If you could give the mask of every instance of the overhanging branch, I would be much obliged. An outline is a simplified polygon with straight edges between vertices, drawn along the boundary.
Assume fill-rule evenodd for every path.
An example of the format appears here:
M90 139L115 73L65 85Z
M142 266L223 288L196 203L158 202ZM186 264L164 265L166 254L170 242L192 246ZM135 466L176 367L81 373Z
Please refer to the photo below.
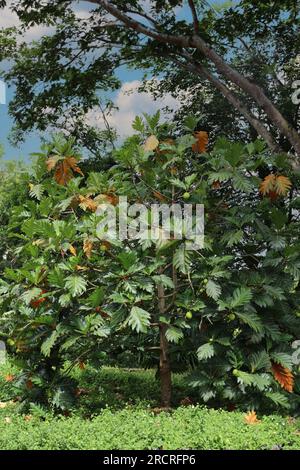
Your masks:
M159 32L147 27L138 21L132 18L111 3L107 0L89 0L89 1L102 7L108 12L131 29L158 41L167 44L174 45L183 49L194 48L198 50L208 59L213 63L220 74L243 90L249 96L263 109L270 120L287 139L294 148L295 152L300 156L300 137L295 129L289 123L257 84L251 82L228 64L228 63L197 34L187 37L180 35L176 36Z

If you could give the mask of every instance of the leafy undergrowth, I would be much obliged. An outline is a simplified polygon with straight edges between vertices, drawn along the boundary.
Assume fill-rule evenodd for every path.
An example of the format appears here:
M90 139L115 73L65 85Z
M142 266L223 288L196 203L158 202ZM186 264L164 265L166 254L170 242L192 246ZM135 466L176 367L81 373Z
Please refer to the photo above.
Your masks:
M14 411L14 404L0 410L0 449L7 449L112 449L259 449L300 449L299 423L290 421L286 418L274 416L262 417L260 423L253 425L246 424L243 414L238 412L229 412L198 407L177 408L172 413L164 412L157 414L148 410L142 409L128 408L114 412L109 409L103 410L100 415L90 420L84 419L77 416L66 418L54 417L49 414L39 418L37 414L21 416Z
M79 382L77 407L68 411L69 416L56 416L51 412L34 405L24 414L20 414L18 402L10 400L15 397L11 383L4 381L8 374L16 372L7 364L0 367L0 449L172 449L300 449L300 421L291 418L276 416L259 416L259 421L255 424L246 424L245 413L210 409L196 405L175 408L169 412L156 409L160 389L152 371L127 371L110 368L104 368L96 373L94 369L87 367L84 371L75 370L74 374ZM177 375L175 379L175 402L179 403L189 390L185 387L184 376Z

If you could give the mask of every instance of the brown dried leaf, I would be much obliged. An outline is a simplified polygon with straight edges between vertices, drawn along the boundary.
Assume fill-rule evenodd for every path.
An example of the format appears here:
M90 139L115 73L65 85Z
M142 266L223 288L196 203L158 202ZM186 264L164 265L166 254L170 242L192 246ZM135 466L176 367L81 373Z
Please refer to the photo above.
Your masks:
M84 209L88 209L94 212L96 211L98 206L97 204L92 198L79 195L79 203L80 207Z
M53 156L48 158L46 165L49 172L55 169L54 176L57 183L61 185L66 185L73 177L73 173L80 173L83 177L83 174L77 163L77 159L71 156L65 157L62 161L58 156Z
M279 196L285 196L291 188L292 184L289 178L285 176L281 175L277 175L271 174L265 177L261 184L259 189L260 193L264 195L268 195L272 200L276 199Z
M207 147L208 143L208 133L205 131L199 131L195 133L196 142L192 145L192 150L195 152L202 153L206 152Z
M294 384L294 377L290 369L286 368L280 364L273 362L272 363L272 370L275 380L280 384L282 388L291 393L293 392Z
M88 259L89 258L90 258L92 253L93 245L93 241L87 238L87 239L84 240L83 246L83 250Z

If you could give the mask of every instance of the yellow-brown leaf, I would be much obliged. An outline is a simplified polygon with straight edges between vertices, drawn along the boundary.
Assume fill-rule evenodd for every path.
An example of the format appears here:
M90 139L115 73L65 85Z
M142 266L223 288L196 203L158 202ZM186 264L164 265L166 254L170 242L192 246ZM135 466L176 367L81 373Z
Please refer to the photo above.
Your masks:
M82 175L83 174L77 163L76 158L71 156L66 157L62 160L55 156L47 158L46 165L49 172L55 169L54 176L57 183L61 185L66 185L72 178L74 173L78 173Z
M55 167L58 161L58 157L56 156L52 156L48 158L46 162L46 165L48 172L52 171Z
M146 140L143 146L143 149L146 151L151 151L155 150L158 146L159 145L159 141L156 137L155 135L150 135Z
M288 177L282 175L268 174L264 179L261 184L259 189L260 193L264 195L268 195L272 199L276 199L277 196L285 196L291 188L292 184Z
M83 246L83 250L88 259L89 258L90 258L92 253L93 245L93 244L92 240L91 240L87 238L87 239L84 240Z
M292 186L292 184L289 178L285 176L279 175L276 179L276 190L279 195L285 196L291 188Z
M256 412L253 410L251 411L250 411L244 416L245 422L249 425L258 424L262 421L258 419L257 416Z
M267 194L274 189L275 181L276 181L276 177L274 174L270 174L265 177L260 186L260 188L259 190L261 194L265 195Z
M208 143L208 133L205 131L200 131L195 133L196 142L192 145L192 150L195 152L202 153L206 152L207 147Z
M69 249L70 253L74 256L78 255L77 254L76 248L72 245L70 243Z
M275 380L280 384L282 388L291 393L293 392L294 384L294 377L291 371L287 368L275 362L272 362L272 370Z
M106 204L117 205L119 200L117 195L110 193L107 194L100 194L94 198L94 200L97 204L97 206L100 204Z
M94 212L97 210L97 204L92 198L79 195L80 207L82 207L84 209L88 209Z
M83 266L79 265L75 265L77 266L75 267L77 271L87 271L88 269L88 267Z

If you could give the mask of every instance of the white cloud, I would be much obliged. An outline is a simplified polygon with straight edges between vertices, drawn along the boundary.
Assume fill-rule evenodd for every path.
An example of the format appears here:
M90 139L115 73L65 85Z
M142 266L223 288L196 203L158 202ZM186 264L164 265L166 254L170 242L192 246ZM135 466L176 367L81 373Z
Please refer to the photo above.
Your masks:
M17 14L8 7L4 7L6 8L0 10L0 29L5 28L17 26L18 28L21 24ZM43 36L48 34L52 32L54 28L48 26L42 25L35 25L26 31L23 36L22 39L28 42L33 40L37 40ZM74 10L77 20L88 20L91 16L90 12L95 6L94 4L90 4L90 6L86 6L86 2L79 2L79 4L74 6ZM93 15L95 19L95 14L93 14Z
M20 22L18 17L16 13L12 11L7 7L1 10L0 25L0 29L5 28L17 26L15 27L20 27ZM27 30L22 39L29 42L29 41L39 39L43 35L48 34L51 30L51 28L46 26L41 25L37 25Z
M155 101L150 93L139 93L138 89L141 84L141 82L137 80L129 82L124 82L114 101L114 103L119 110L113 112L107 119L110 125L116 128L118 134L121 138L130 135L132 132L132 123L136 115L141 115L144 111L148 114L153 114L158 110L167 107L175 111L180 105L180 99L175 99L169 94L167 94L162 98ZM101 112L96 108L95 108L89 112L86 119L88 124L102 129L105 128Z

